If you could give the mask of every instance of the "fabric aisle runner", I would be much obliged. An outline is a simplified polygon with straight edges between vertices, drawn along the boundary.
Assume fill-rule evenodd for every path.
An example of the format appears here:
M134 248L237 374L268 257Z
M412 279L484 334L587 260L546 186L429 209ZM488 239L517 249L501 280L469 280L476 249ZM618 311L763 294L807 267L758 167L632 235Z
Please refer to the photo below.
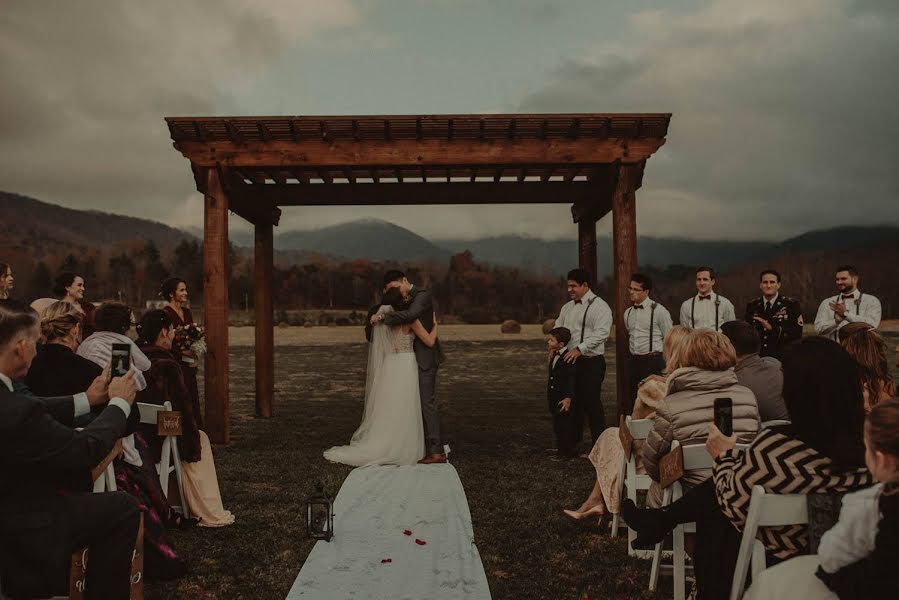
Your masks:
M457 473L450 464L410 466L373 466L354 469L348 476L335 499L335 535L331 542L320 541L314 546L287 596L287 600L308 599L381 599L400 600L445 599L490 600L490 593L480 556L474 543L472 523L466 497ZM425 545L416 544L416 538L425 541ZM405 535L404 530L412 530L412 536Z

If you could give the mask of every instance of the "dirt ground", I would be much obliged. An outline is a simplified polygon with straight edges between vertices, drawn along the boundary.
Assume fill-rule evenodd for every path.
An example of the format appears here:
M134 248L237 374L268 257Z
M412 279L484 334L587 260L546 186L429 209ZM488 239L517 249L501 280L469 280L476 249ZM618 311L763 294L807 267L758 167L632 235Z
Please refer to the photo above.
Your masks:
M658 597L645 591L649 564L627 557L623 539L611 538L594 523L573 522L562 516L561 508L577 507L594 484L593 468L585 459L564 463L550 461L544 450L553 444L545 400L544 344L538 326L525 327L523 334L503 336L497 326L446 326L442 332L447 361L439 376L438 393L445 436L468 497L478 546L494 599L656 598L671 595L670 580L663 579ZM231 329L231 445L213 449L225 506L236 514L236 525L216 530L199 529L172 534L178 548L190 561L190 575L176 582L148 582L147 598L284 598L313 544L305 534L305 503L320 482L334 495L351 468L326 463L320 453L329 446L346 443L361 417L367 346L358 327L276 329L274 418L255 419L253 404L254 372L251 328ZM603 391L607 414L613 416L615 361L613 348L608 347L609 369ZM886 336L891 348L899 344L899 332Z

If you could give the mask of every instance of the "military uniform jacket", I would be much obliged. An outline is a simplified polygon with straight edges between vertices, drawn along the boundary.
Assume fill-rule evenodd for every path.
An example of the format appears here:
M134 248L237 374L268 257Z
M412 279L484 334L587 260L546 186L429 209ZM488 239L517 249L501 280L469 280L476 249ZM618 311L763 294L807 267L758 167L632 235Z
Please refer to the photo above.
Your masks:
M803 325L801 307L797 300L778 294L770 308L766 308L764 298L757 298L747 304L745 320L754 326L761 339L760 356L770 356L779 359L782 349L789 343L802 337L802 329ZM773 328L769 331L765 330L762 324L754 321L753 316L758 316L767 321Z

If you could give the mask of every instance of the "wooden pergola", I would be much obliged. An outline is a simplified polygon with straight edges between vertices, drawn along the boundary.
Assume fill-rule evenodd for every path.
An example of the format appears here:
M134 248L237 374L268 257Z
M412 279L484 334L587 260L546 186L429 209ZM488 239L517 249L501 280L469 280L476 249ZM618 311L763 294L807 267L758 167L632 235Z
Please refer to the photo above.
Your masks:
M618 409L626 405L628 345L622 314L629 301L626 285L637 266L635 193L641 186L646 162L664 143L671 114L547 114L289 117L166 117L174 147L189 159L197 188L205 197L204 250L204 313L208 350L205 362L206 431L214 443L229 443L228 328L228 214L233 212L255 225L256 408L258 416L271 417L274 386L273 306L272 302L273 228L278 224L281 206L570 203L574 222L578 224L579 262L597 282L596 222L611 211L613 220Z

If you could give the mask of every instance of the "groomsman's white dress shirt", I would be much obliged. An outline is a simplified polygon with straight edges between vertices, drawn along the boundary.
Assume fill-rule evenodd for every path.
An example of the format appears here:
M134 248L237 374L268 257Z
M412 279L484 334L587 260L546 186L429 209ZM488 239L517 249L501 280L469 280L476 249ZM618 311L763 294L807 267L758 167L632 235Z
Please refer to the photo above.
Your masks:
M631 355L643 355L652 352L662 352L664 337L673 326L672 319L668 310L660 304L647 297L641 304L631 306L625 310L624 315L625 325L629 334L629 348ZM650 341L650 333L652 333L652 338Z
M555 327L567 327L571 332L571 339L567 346L568 350L578 348L585 357L603 356L605 344L610 334L613 318L612 312L608 304L590 290L584 295L580 301L570 301L562 307Z
M734 305L726 298L712 291L706 296L698 294L683 302L680 313L680 324L695 329L708 329L720 331L720 327L723 323L736 320Z
M838 340L838 330L849 323L858 322L864 322L876 328L880 325L882 311L879 299L872 295L861 292L857 289L851 294L840 294L827 298L820 304L815 321L816 334ZM835 312L829 307L832 302L842 302L846 307L845 317L838 325L835 320Z

